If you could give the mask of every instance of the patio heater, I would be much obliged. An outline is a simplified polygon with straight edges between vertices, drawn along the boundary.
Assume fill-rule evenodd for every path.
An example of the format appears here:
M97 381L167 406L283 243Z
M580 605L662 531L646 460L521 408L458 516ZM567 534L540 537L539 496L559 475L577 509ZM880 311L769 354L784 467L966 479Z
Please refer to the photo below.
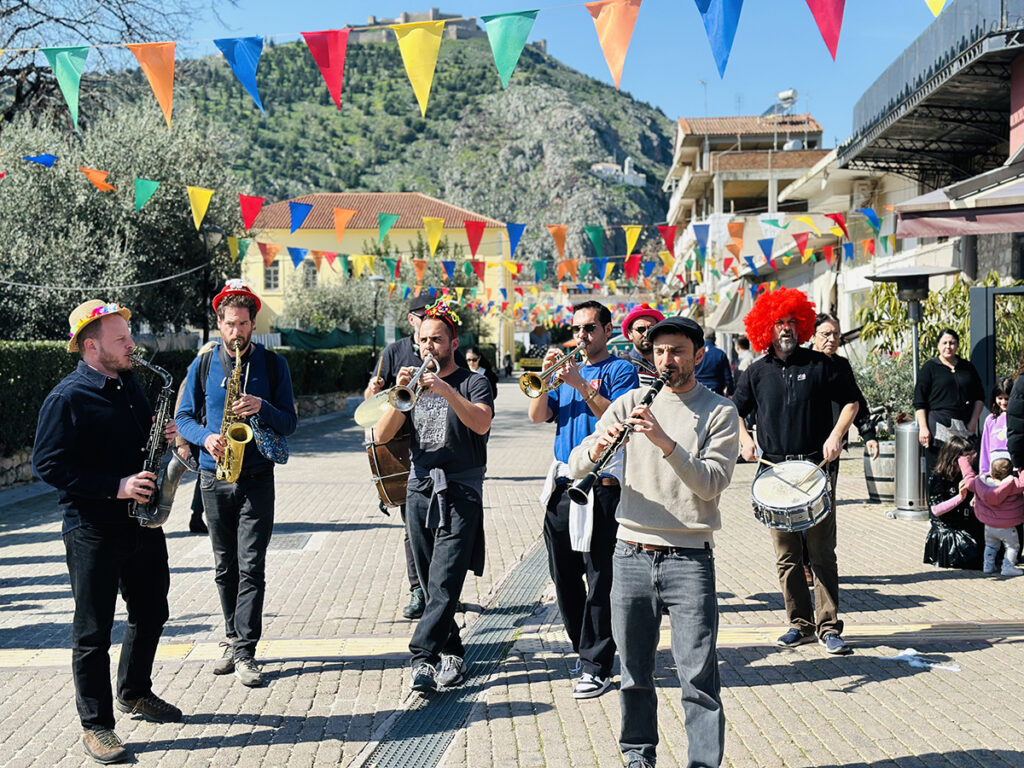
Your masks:
M924 520L928 518L926 461L919 442L919 429L917 422L913 421L895 426L895 495L896 509L892 516L898 519L911 520ZM919 324L922 318L921 302L927 299L929 291L929 277L959 273L958 268L915 266L895 269L867 277L869 281L896 284L897 298L907 303L908 315L912 336L912 374L915 385L919 368Z
M384 277L375 274L368 277L368 280L373 287L373 316L374 322L372 344L372 354L370 363L371 367L376 364L377 356L378 307L379 290L386 281Z

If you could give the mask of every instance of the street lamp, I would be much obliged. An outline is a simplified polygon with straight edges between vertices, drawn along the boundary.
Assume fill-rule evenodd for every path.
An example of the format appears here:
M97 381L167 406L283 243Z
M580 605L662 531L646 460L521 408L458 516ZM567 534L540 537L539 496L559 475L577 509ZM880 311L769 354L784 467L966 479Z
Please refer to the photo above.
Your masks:
M225 233L220 227L211 224L204 226L201 235L206 251L206 262L202 271L203 327L203 344L208 343L210 330L209 323L209 295L210 265L213 255L213 251L223 238Z
M386 281L382 276L374 274L367 279L373 284L374 292L373 313L374 323L373 330L371 368L376 360L377 352L378 307L379 291L381 285Z

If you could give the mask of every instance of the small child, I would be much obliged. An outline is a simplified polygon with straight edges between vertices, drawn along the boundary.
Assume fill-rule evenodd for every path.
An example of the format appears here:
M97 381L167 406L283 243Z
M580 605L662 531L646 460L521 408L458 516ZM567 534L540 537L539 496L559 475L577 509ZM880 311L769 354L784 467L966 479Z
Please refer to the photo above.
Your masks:
M1018 576L1022 573L1014 566L1020 547L1016 526L1024 522L1024 479L1014 475L1009 453L1003 449L991 452L990 475L977 476L968 458L961 458L959 462L963 476L963 484L966 489L975 493L975 516L985 524L985 547L982 571L989 574L997 572L995 560L1001 544L1006 546L1001 572L1002 576Z
M989 406L990 414L986 419L983 430L979 455L979 471L981 475L989 475L991 462L991 452L1007 449L1007 435L1006 412L1013 384L1013 378L1003 376L992 390Z

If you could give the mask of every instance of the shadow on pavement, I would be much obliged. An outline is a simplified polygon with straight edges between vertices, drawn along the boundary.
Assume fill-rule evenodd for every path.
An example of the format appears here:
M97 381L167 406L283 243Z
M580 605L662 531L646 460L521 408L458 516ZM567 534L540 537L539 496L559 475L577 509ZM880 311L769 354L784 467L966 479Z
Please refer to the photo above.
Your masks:
M955 766L975 765L984 766L1011 766L1015 768L1024 768L1024 752L999 749L950 750L943 753L928 753L917 755L912 759L885 759L871 762L833 763L817 766L817 768L898 768L898 766L912 764L924 766L928 768L945 768Z
M59 563L63 565L67 559L62 555L24 555L22 556L0 557L0 567L7 567L23 565L43 564L50 563ZM4 536L4 545L7 546L7 540Z

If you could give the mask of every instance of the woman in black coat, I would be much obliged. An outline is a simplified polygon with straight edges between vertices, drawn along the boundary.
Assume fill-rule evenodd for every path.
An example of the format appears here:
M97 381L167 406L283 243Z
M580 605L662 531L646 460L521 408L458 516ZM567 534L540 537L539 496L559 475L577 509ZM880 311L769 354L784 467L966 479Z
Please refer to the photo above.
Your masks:
M976 455L973 440L953 434L943 445L934 470L929 477L928 490L930 529L926 540L923 562L940 567L977 570L981 568L984 543L984 525L975 517L972 507L972 494L959 486L962 476L958 463L959 457Z

